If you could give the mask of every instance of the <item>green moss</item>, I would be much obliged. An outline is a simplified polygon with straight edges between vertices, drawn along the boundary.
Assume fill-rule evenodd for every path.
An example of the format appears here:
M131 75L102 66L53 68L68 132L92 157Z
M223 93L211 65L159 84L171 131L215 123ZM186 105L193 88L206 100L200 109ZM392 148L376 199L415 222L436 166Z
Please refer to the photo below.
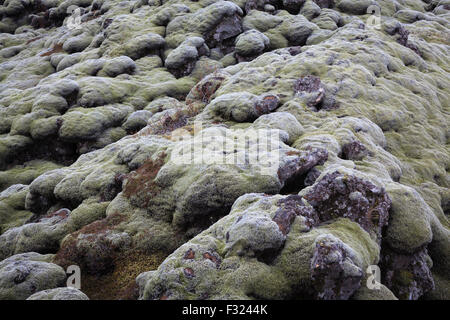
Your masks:
M72 230L77 230L90 223L101 219L105 217L106 209L110 202L99 202L95 199L90 199L86 200L79 206L71 212L70 217L70 222Z
M28 191L28 187L23 185L15 185L6 190L0 194L0 234L11 228L20 226L32 216L31 212L25 209L25 198Z
M432 241L432 232L429 220L433 213L429 207L414 189L396 184L392 184L388 186L387 191L392 200L392 204L390 212L390 218L385 237L384 238L391 247L404 251L413 252Z
M22 165L17 165L8 170L0 172L0 190L6 189L8 187L14 184L29 184L36 178L45 172L53 170L61 167L61 165L55 163L50 161L40 160L31 160L33 161L26 162Z

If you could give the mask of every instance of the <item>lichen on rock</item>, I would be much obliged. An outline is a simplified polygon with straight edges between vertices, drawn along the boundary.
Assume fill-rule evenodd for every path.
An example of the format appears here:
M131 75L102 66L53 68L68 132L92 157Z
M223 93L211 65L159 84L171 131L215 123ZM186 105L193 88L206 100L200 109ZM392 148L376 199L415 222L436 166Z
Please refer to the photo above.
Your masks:
M449 110L449 1L322 0L232 0L124 1L108 0L32 1L4 0L0 7L0 299L291 299L450 299L450 188L448 136ZM63 268L78 264L83 276L83 292L61 287L66 277ZM380 291L366 287L368 265L381 268Z

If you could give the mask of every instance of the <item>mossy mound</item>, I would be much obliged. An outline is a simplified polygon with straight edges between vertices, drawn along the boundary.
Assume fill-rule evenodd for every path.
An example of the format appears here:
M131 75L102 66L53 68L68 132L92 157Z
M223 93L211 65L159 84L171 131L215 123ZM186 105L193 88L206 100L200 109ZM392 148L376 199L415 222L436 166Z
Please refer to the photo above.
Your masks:
M65 267L73 263L81 267L89 298L202 299L224 298L257 299L449 299L450 241L450 155L448 144L450 65L449 1L338 0L126 1L110 0L30 1L6 0L0 3L0 259L18 269L37 264L37 275L54 279L55 265L42 266L29 255L56 254L53 261ZM367 266L374 264L381 268L383 284L378 292L365 287ZM38 298L72 297L55 282L39 286ZM26 281L23 286L0 285L4 297L25 299L32 294Z

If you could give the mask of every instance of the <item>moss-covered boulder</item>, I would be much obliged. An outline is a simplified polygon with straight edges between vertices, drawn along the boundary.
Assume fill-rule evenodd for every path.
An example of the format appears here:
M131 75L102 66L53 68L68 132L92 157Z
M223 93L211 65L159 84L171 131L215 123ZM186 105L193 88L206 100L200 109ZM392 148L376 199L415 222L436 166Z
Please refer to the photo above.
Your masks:
M13 256L0 262L0 299L5 300L23 300L37 292L58 287L63 286L66 278L66 272L59 266L51 263L52 255L42 255L32 252Z
M38 292L34 294L27 298L27 300L90 300L84 293L77 289L70 287L64 287L66 288L61 288L49 289Z

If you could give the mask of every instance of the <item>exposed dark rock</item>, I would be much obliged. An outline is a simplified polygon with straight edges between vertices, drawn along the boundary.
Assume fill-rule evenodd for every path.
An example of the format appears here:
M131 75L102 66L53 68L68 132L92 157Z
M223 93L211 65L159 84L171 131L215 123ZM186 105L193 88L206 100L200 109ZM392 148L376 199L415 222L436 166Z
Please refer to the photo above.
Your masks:
M450 212L448 134L449 75L448 1L296 0L188 1L35 0L0 0L0 259L0 298L24 299L39 290L33 299L71 297L69 290L53 290L67 276L59 267L41 262L55 261L62 266L81 266L83 291L92 299L366 299L449 299L449 267L448 216ZM366 266L380 262L384 286L377 292L364 287ZM374 24L378 6L382 13L380 27ZM30 251L57 255L29 256ZM40 286L54 275L54 282Z
M234 41L236 37L243 32L242 25L242 18L237 14L230 16L225 18L212 30L203 35L207 45L210 49L214 48L218 48L224 54L232 52L234 48Z
M258 113L260 115L269 113L277 108L279 104L279 99L276 95L272 95L268 94L264 95L261 99L256 102L255 108Z
M284 0L282 1L284 9L287 10L289 13L294 14L298 14L302 6L305 2L305 0Z
M304 197L316 210L319 213L320 221L326 221L340 217L347 218L358 223L364 229L369 232L374 232L380 242L381 238L382 228L387 225L391 201L388 195L383 188L376 187L375 185L358 177L345 175L337 172L326 175L319 181L312 188Z
M291 179L295 179L311 170L314 166L321 165L328 159L328 154L327 150L318 148L310 148L306 150L305 149L306 153L287 162L285 166L279 169L278 174L281 181L285 181L285 183L290 183Z
M382 273L382 281L399 299L408 300L416 300L426 293L435 289L434 281L430 269L431 259L428 255L427 249L425 248L413 254L404 254L395 252L386 245L384 245L382 249L381 267Z
M410 32L401 24L398 24L391 34L396 36L397 38L397 42L415 52L417 55L422 56L422 55L418 47L414 44L409 41L409 36Z
M355 140L346 144L342 147L342 157L343 159L354 160L360 160L364 158L368 153L368 151L366 147L359 141Z
M184 257L184 259L194 259L195 257L195 251L190 248L186 253Z
M297 80L296 84L295 84L294 88L296 92L306 92L310 93L318 91L323 87L319 78L314 76L306 76Z
M289 195L289 196L279 201L278 204L281 207L277 211L273 219L279 227L281 232L285 235L289 233L291 224L292 224L296 216L302 216L306 218L305 225L310 228L314 227L319 222L318 215L315 210L311 207L307 206L303 201L301 196L296 195Z
M317 179L320 175L321 173L318 169L314 168L312 168L307 174L304 181L304 185L306 186L310 186L314 184Z
M333 8L335 5L335 1L333 0L312 0L321 8Z
M315 250L311 262L311 276L318 299L329 300L341 300L350 298L355 291L360 287L363 275L363 271L357 266L353 264L352 258L351 249L341 242L336 238L330 236L326 236L317 240Z

